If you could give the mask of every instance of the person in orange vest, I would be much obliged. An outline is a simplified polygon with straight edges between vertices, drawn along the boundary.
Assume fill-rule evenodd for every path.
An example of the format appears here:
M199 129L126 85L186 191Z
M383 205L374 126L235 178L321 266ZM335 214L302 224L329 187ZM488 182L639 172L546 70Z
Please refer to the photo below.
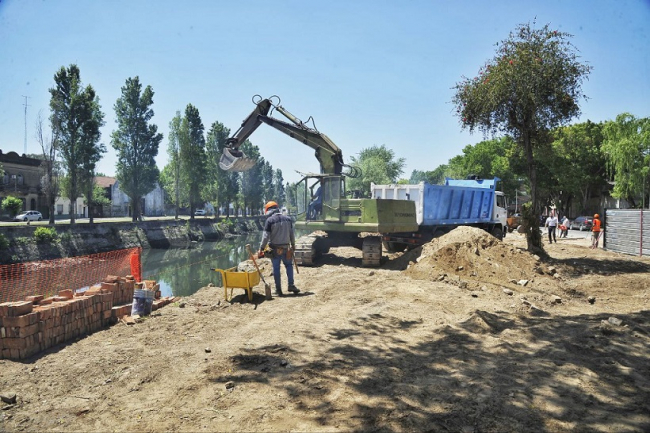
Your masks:
M601 222L599 219L599 215L595 213L594 218L592 224L592 248L598 248L599 238L600 240L601 228Z

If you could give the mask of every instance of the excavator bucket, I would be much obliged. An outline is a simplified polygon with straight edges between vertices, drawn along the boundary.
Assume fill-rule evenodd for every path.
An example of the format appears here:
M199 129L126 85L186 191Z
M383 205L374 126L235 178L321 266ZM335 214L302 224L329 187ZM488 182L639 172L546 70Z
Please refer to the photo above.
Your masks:
M246 171L251 169L255 165L256 161L253 159L249 158L242 152L236 149L230 148L225 148L219 162L219 166L222 170L231 172Z

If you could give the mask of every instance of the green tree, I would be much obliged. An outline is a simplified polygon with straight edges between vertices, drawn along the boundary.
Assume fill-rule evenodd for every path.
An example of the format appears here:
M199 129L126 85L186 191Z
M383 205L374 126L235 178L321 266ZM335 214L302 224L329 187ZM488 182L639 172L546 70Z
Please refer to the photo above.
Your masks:
M11 218L15 217L18 213L22 211L23 205L23 201L16 197L11 196L7 196L2 200L1 207L8 212Z
M580 203L580 214L587 212L587 203L594 191L601 191L606 184L606 163L601 148L603 140L602 125L588 121L583 123L558 128L553 131L552 151L546 155L540 155L540 160L543 160L553 181L552 185L547 186L550 200L558 209L562 215L567 214L575 197Z
M137 221L141 214L140 204L142 197L154 189L159 177L159 172L154 158L158 155L159 145L163 138L162 134L157 132L157 126L150 123L154 115L152 107L154 93L150 85L143 90L138 75L134 78L128 78L125 84L121 89L121 95L117 100L114 106L118 128L112 134L112 146L117 152L116 176L122 190L129 198L133 207L132 220Z
M167 196L171 198L175 211L175 219L179 219L179 208L181 201L181 187L180 183L181 173L180 142L183 132L183 119L179 110L169 124L169 131L167 153L170 161L168 165L169 169L166 177L165 188Z
M265 162L264 158L260 156L259 148L247 140L241 145L241 149L247 156L257 161L251 169L241 173L241 185L239 193L239 198L245 212L255 214L255 210L261 209L263 205L262 201L264 197L262 172Z
M633 114L623 113L617 116L615 121L606 122L603 129L604 141L602 148L607 161L608 170L615 182L612 195L617 198L625 198L633 207L637 207L636 198L643 195L643 202L648 191L646 184L650 171L650 118L636 118Z
M219 207L224 207L226 211L226 215L229 216L230 203L235 202L239 189L239 174L236 172L228 172L220 169L218 165L219 160L227 143L230 133L229 129L219 122L214 122L210 129L206 143L206 149L208 156L208 171L211 176L210 182L212 193L217 201Z
M262 184L263 195L262 196L262 201L266 202L270 200L273 200L279 203L277 198L274 194L274 189L273 178L274 172L272 167L267 160L263 165L261 170Z
M364 194L370 193L370 183L381 184L385 184L396 183L398 178L403 172L405 164L405 158L396 158L393 150L389 149L384 145L379 146L374 146L362 150L357 157L351 157L353 164L361 169L362 173L360 177L350 179L347 184L348 190L356 190Z
M286 206L287 199L282 171L280 169L276 169L273 175L273 191L272 195L280 206Z
M202 206L204 202L202 195L202 187L206 180L206 161L204 127L198 109L189 103L186 108L181 131L180 148L181 170L181 179L186 186L188 191L188 199L190 207L190 219L194 219L194 213L198 206Z
M36 137L42 151L41 157L43 161L42 165L43 175L41 179L42 191L44 192L48 208L49 222L50 225L55 224L55 203L59 193L59 178L61 175L60 165L57 159L59 142L58 137L55 133L47 136L44 130L44 121L41 110L39 111L36 123Z
M462 126L472 132L477 129L491 134L504 133L512 136L521 149L526 161L531 189L532 203L526 221L528 249L542 248L537 219L540 210L537 194L537 175L534 151L535 147L549 147L549 132L552 128L565 124L580 114L578 103L583 96L581 85L592 68L580 62L568 33L550 30L548 24L540 29L531 28L530 24L522 24L503 41L497 44L497 54L483 66L476 77L462 79L455 87L454 105Z
M64 167L69 177L68 187L64 192L71 202L70 208L71 224L75 224L76 214L74 207L77 199L81 194L83 187L82 183L86 180L89 174L89 170L94 169L93 160L103 151L103 145L99 145L100 134L99 129L103 124L103 114L93 87L89 85L83 88L80 76L80 71L77 65L72 64L68 68L62 67L54 76L55 86L49 90L51 95L50 104L51 114L50 119L52 132L59 138L59 147Z

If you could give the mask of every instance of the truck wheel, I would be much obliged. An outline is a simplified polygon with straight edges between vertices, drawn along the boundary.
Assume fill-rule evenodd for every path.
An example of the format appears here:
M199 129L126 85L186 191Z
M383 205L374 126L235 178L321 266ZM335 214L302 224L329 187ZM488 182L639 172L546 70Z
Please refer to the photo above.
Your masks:
M503 232L501 228L500 227L496 227L492 229L491 234L498 239L501 240L503 239Z
M525 233L525 230L523 225L519 225L517 228L517 232L521 234Z

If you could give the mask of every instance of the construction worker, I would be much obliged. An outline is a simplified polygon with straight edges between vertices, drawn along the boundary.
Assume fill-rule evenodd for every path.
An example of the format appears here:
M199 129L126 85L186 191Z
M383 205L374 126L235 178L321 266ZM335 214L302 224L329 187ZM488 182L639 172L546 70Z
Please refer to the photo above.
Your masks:
M599 219L599 214L595 214L594 217L592 224L592 248L598 248L599 241L601 232L601 222Z
M271 258L275 283L275 291L277 296L282 296L280 262L284 263L285 268L288 280L288 291L297 295L300 291L294 284L293 263L293 253L295 249L295 236L293 226L293 222L290 217L281 213L277 203L274 201L269 201L264 208L267 219L264 226L263 237L261 242L258 256L262 257L267 244L271 250Z

